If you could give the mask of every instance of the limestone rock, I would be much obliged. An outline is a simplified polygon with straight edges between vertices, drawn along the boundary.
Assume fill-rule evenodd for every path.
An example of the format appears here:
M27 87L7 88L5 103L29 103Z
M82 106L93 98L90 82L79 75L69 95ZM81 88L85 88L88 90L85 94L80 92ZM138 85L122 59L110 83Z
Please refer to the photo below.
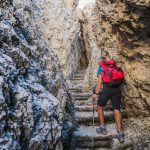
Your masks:
M95 33L99 27L97 23L97 18L94 12L94 7L95 7L94 3L89 3L84 9L82 13L83 15L82 24L81 24L83 32L83 37L85 42L85 46L88 60L89 60L89 64L87 69L86 70L85 80L84 87L83 89L88 91L88 90L92 88L96 81L96 70L98 66L99 59L101 55L101 51L96 43L96 40Z
M150 119L149 117L144 117L146 118L131 118L127 120L126 119L125 128L126 128L125 133L126 137L134 144L134 149L146 149L146 150L150 148L150 135L149 137L150 129L149 131L150 127Z
M80 53L81 49L79 42L79 38L80 26L76 13L76 9L78 0L58 0L60 1L52 0L43 0L45 1L37 0L33 0L33 4L36 9L34 12L34 16L35 16L37 22L40 26L41 27L48 44L54 52L58 57L59 58L61 67L64 75L70 77L76 70L79 64Z
M76 50L76 45L71 45L77 36L78 31L76 27L78 28L78 22L73 16L76 10L72 11L75 7L76 3L69 3L69 1L64 1L58 2L54 5L56 1L41 1L19 0L2 0L0 3L0 149L12 150L17 149L19 150L24 149L36 150L53 149L56 147L61 150L62 146L60 139L61 133L61 125L66 113L65 111L66 101L69 105L71 97L68 92L68 88L63 76L62 72L60 69L60 62L55 52L54 45L52 47L48 42L48 37L46 28L52 20L53 16L55 21L61 13L62 16L53 24L57 24L60 20L60 30L56 32L55 29L52 34L55 35L56 40L56 44L58 47L58 41L64 40L70 44L68 49L61 49L66 53L72 49L73 52L72 57L74 60L74 56L78 57L79 51L74 51L73 46ZM61 31L66 20L61 20L64 17L68 17L67 22L74 25L67 25L71 28L67 38L65 32L69 29L64 29L63 35L62 39L58 40L61 37L56 33ZM74 68L71 68L66 74L72 73L76 66L73 62L74 67L70 64L67 64ZM48 22L44 24L43 20L48 16ZM47 10L51 4L50 12ZM70 35L76 32L74 37ZM57 18L55 14L60 10L60 11L57 15ZM46 11L42 11L43 7ZM62 12L60 8L64 8ZM69 43L68 38L71 38ZM74 22L77 22L75 25ZM63 55L63 59L65 59Z

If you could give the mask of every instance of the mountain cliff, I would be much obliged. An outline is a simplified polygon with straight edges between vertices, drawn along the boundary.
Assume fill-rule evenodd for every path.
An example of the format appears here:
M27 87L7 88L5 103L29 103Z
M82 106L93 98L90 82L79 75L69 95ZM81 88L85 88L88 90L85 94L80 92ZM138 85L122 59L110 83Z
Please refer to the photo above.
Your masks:
M76 69L75 62L77 63L79 53L78 51L70 52L77 48L76 42L78 39L77 34L79 31L78 22L74 14L75 14L76 1L62 1L55 3L57 1L52 1L48 0L44 1L24 0L1 0L0 3L0 94L0 145L1 149L30 149L34 150L49 149L62 149L62 145L60 140L62 124L63 120L67 114L65 110L66 106L66 103L70 104L71 98L68 92L68 87L64 79L63 75L69 75ZM59 56L58 53L57 48L61 51ZM63 49L61 46L69 46ZM70 64L71 59L75 61Z

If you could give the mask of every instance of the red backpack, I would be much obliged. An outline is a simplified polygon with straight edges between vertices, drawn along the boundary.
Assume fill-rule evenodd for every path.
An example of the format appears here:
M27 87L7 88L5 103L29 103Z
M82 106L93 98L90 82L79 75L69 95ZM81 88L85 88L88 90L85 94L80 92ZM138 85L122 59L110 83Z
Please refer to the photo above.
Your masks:
M121 67L117 67L116 64L117 63L113 60L110 60L106 61L101 61L100 64L101 68L102 66L102 71L101 76L104 83L105 84L109 85L110 86L120 86L122 84L124 77L124 73Z

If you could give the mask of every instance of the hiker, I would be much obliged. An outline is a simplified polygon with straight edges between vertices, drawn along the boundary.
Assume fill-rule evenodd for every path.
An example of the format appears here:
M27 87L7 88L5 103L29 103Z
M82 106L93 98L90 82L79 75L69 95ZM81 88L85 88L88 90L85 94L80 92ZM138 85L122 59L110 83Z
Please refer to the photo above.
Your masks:
M96 130L96 131L98 134L102 134L106 135L107 133L106 127L105 124L103 109L104 105L105 107L107 102L110 98L114 112L115 119L116 123L117 131L117 137L119 141L119 142L123 142L124 140L123 128L121 111L120 110L121 97L122 95L121 91L120 86L122 83L124 76L124 74L121 68L117 67L116 62L113 60L106 60L104 57L102 61L101 61L99 66L97 75L98 79L97 86L95 92L95 94L93 94L93 99L95 99L99 95L97 104L98 106L98 116L101 124L99 129L98 127Z

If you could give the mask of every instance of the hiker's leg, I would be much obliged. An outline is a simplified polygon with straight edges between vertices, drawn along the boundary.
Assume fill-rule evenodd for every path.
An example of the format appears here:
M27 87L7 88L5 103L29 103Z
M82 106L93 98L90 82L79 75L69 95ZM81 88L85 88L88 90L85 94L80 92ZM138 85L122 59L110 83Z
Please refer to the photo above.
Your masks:
M98 115L100 123L101 124L99 128L96 129L96 131L99 135L100 134L106 135L107 134L107 130L106 129L104 116L103 107L106 106L107 101L110 97L110 94L108 93L109 91L104 85L103 88L101 92L100 93L97 105L98 105Z
M115 120L117 128L118 129L116 130L120 132L123 131L123 127L122 118L121 111L118 109L114 109Z
M119 132L123 130L122 117L120 109L121 100L121 96L122 96L120 88L118 87L119 88L115 88L111 91L113 91L111 100L114 111L115 118L117 129Z
M110 98L109 89L108 88L104 86L101 92L100 93L98 100L98 104L97 102L98 108L98 114L99 120L102 126L105 126L105 122L103 110L103 107L105 107L108 99Z
M96 132L99 134L101 134L106 135L107 133L107 132L104 119L103 107L99 105L98 108L98 115L100 123L101 124L99 128L96 128Z
M98 117L100 122L102 126L105 126L105 121L104 117L103 108L102 106L98 106Z
M113 106L115 118L117 130L117 137L119 141L120 142L124 142L123 126L122 119L121 110L120 112L121 97L122 95L121 90L118 86L118 88L115 88L111 91L113 91L112 94L112 96L111 101Z
M120 109L114 109L115 118L117 129L117 137L119 142L124 142L125 138L124 139L123 128L122 118L121 114Z

